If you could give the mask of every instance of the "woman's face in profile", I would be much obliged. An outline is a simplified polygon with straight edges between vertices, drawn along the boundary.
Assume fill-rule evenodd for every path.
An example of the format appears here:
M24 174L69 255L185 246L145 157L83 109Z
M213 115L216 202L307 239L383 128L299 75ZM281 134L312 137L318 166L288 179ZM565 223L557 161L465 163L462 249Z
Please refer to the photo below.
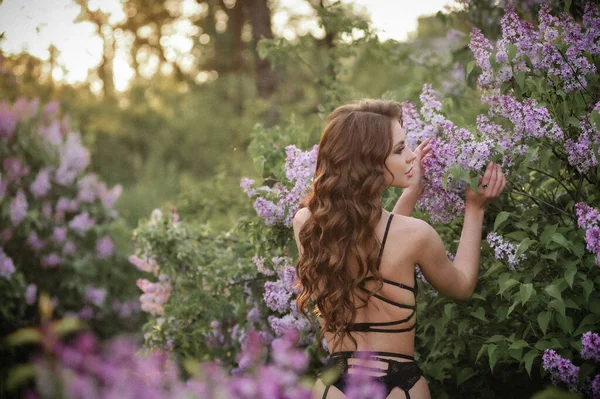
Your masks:
M404 188L408 187L413 176L412 169L416 156L408 146L406 142L405 132L398 121L394 120L392 123L392 150L386 160L385 164L389 170L385 170L385 185L390 186ZM390 170L394 176L390 175Z

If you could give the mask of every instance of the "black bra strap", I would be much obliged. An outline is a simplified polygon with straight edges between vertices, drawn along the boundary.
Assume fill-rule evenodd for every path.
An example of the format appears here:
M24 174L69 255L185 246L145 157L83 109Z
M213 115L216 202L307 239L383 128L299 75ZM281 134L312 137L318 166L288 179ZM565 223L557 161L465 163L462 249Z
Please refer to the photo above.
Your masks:
M394 214L390 213L382 241L382 242L378 258L380 262L382 257L384 248L389 230Z
M387 279L383 278L382 281L390 285L391 285L404 289L408 290L414 293L415 291L416 283L414 287L408 286L404 284L400 283ZM377 279L373 276L366 276L360 283L360 285L364 286L365 282L371 280L375 280ZM416 274L415 277L416 278Z
M366 332L392 333L401 333L410 331L416 328L416 322L409 327L400 329L393 329L373 328L370 323L358 323L352 326L352 329L349 331Z
M414 361L414 357L398 353L378 351L338 351L340 352L335 352L330 355L331 358L357 358L362 359L363 357L367 360L378 357L383 356L394 357Z

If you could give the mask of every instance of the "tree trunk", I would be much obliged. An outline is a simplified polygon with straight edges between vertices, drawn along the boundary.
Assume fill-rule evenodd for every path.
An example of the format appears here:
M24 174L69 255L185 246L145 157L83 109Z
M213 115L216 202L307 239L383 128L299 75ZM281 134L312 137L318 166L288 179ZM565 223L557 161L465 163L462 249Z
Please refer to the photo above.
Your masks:
M257 53L256 45L261 38L272 39L273 35L271 28L271 17L270 10L267 5L267 0L244 0L244 4L246 5L250 22L252 26L253 36L255 44L254 48L256 63L256 81L258 96L262 98L268 98L276 91L278 84L278 79L276 73L272 69L269 61L260 59Z

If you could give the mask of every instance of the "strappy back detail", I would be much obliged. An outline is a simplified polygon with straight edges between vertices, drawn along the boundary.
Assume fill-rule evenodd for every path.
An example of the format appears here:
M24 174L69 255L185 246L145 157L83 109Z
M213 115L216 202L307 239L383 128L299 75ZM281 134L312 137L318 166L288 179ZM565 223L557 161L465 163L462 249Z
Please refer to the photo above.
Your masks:
M371 295L375 298L398 308L412 310L409 316L399 320L389 322L355 323L348 328L348 331L367 332L396 333L401 333L410 331L416 328L416 319L411 326L404 328L382 328L406 323L410 321L416 313L416 298L418 290L415 272L415 278L413 287L387 279L382 279L383 283L391 285L412 292L415 299L415 305L409 305L396 302L389 299L368 289L365 286L368 281L376 280L374 276L369 276L361 280L358 284L359 289ZM380 265L390 226L394 215L390 213L382 241L381 247L378 258L378 263Z

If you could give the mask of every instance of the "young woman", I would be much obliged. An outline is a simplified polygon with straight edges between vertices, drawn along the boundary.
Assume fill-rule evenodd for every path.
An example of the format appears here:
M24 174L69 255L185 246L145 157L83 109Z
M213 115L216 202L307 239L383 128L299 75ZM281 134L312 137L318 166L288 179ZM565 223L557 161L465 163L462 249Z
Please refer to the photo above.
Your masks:
M334 381L319 379L314 388L314 398L342 398L348 376L356 372L367 373L382 382L387 389L388 398L430 398L427 384L413 358L416 321L416 290L415 264L419 265L424 275L431 285L445 295L458 299L466 299L473 293L477 280L484 208L505 189L505 179L498 165L490 163L481 179L477 192L467 188L463 231L454 262L448 259L442 240L433 228L424 221L410 217L422 189L423 160L431 155L427 139L413 152L407 145L401 117L401 106L396 101L364 100L359 103L341 106L329 116L320 143L312 194L304 207L295 215L293 227L300 255L297 271L302 288L298 301L298 309L315 311L319 317L323 333L331 354L326 370L335 369L339 371ZM402 187L404 191L391 213L382 208L381 196L385 186Z

